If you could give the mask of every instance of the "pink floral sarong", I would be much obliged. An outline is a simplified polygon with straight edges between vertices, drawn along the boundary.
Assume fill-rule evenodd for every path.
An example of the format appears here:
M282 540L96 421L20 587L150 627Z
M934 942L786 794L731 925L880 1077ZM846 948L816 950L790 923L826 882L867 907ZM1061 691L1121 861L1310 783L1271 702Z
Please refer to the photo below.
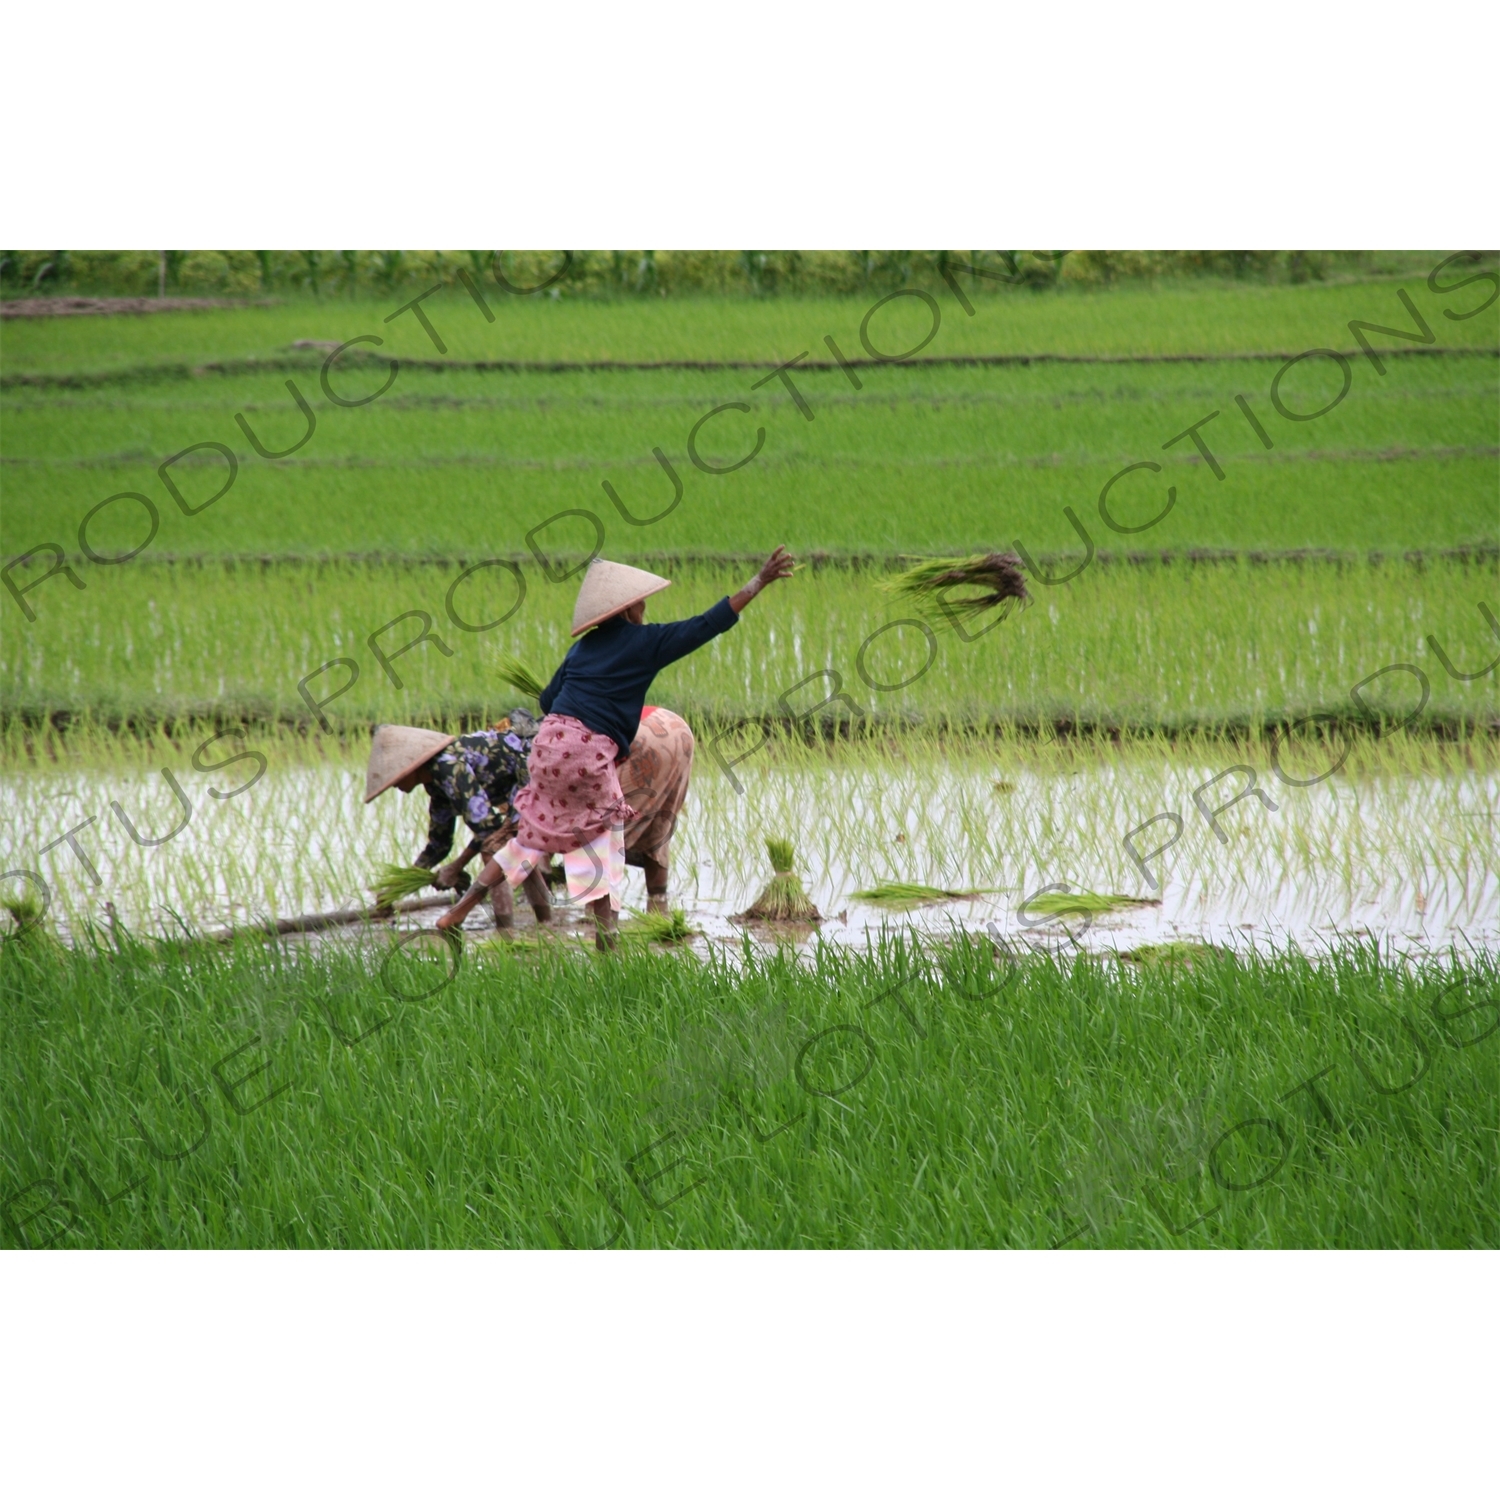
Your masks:
M553 854L564 854L585 847L612 829L620 829L636 815L621 791L616 762L618 748L610 736L594 732L572 716L548 714L542 721L530 751L528 784L516 792L512 803L520 821L515 841L527 849Z

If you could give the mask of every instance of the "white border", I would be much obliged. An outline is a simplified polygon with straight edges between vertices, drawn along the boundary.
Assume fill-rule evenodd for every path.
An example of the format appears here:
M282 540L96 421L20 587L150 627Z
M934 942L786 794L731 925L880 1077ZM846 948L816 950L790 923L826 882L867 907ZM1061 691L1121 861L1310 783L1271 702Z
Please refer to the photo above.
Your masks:
M1394 1496L1467 1494L1492 1480L1499 1288L1493 1253L1057 1253L209 1254L101 1252L6 1256L5 1473L15 1493L195 1495L634 1495L677 1497L911 1495Z
M26 248L373 246L819 248L1018 244L1124 248L1491 247L1500 227L1491 161L1493 67L1500 9L1472 0L1399 17L1326 0L1278 0L1247 10L1185 3L1048 5L976 1L882 11L815 0L766 0L749 10L666 0L639 12L587 0L557 10L456 3L433 10L270 0L250 10L173 2L127 8L84 0L61 26L56 12L32 5L9 18L4 242Z

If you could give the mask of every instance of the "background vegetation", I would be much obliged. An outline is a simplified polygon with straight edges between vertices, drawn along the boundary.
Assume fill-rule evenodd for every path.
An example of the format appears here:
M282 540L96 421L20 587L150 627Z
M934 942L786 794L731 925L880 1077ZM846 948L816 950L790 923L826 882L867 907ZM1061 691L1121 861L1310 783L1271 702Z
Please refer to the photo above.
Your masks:
M1359 718L1350 688L1395 660L1414 663L1429 677L1425 724L1493 723L1500 708L1493 676L1463 683L1449 675L1426 641L1431 634L1460 670L1476 671L1500 651L1477 605L1496 596L1496 556L1471 559L1255 562L1240 554L1225 560L1098 564L1001 626L968 643L946 630L928 635L909 610L873 589L876 569L832 564L799 574L770 608L749 612L732 633L663 673L652 694L698 725L805 714L841 694L812 717L848 720L856 710L884 723L908 715L934 723L1244 728L1279 723L1312 711ZM482 635L457 629L445 613L450 590L459 617L477 623L507 615L519 597L514 575L497 569L462 580L461 563L220 561L162 564L142 560L2 636L6 717L35 724L51 715L143 724L180 719L317 724L298 684L326 662L344 656L359 665L358 680L320 711L330 724L351 729L379 722L490 723L517 698L500 674L501 659L514 653L545 681L570 644L573 581L552 585L533 563L521 568L526 600L505 623ZM748 557L735 564L666 562L676 583L652 613L670 619L706 608L742 584L754 565ZM368 647L370 634L414 610L426 611L449 655L427 643L393 661L398 688ZM1398 720L1419 709L1418 679L1398 672L1362 689L1365 704ZM317 699L331 698L348 680L347 667L316 676L307 690ZM388 653L417 637L421 621L410 617L377 639Z
M13 319L4 326L1 550L11 560L45 540L64 546L85 592L56 577L34 591L35 623L3 601L4 711L13 715L309 717L297 682L333 657L357 658L362 680L328 710L337 722L488 715L507 695L493 667L510 650L546 675L565 648L568 583L548 583L534 553L573 567L593 549L672 572L678 583L659 615L705 607L776 540L819 559L734 634L662 679L672 706L713 718L778 713L777 697L814 671L831 670L866 711L954 718L1237 725L1311 711L1350 712L1349 687L1394 660L1420 664L1431 680L1430 716L1485 721L1496 713L1494 678L1455 682L1430 651L1430 635L1469 670L1489 659L1479 602L1494 601L1500 541L1497 489L1500 308L1449 321L1422 276L1391 283L1261 286L1179 282L980 303L969 318L940 279L931 286L945 314L918 362L882 365L863 354L861 302L844 299L601 301L497 298L491 324L463 289L424 302L447 353L392 299L112 317ZM1039 564L1064 571L1084 560L1071 509L1100 558L1073 583L1035 587L1037 607L972 646L899 626L859 658L859 642L907 613L871 586L901 556L1025 546ZM446 613L447 592L466 566L491 557L518 561L528 588L524 605L492 632L464 633ZM125 491L150 499L160 528L137 560L116 566L82 556L78 527L108 497ZM232 491L190 517L169 498L156 466L202 442L229 445L241 466ZM1425 309L1442 337L1416 355L1384 353L1381 375L1352 343L1349 320L1408 323L1397 289ZM366 644L371 633L407 610L427 611L455 654L420 646L387 678ZM329 400L318 377L329 347L376 327L386 344L339 375L345 391L390 390L355 410ZM106 559L140 545L148 519L139 501L120 501L89 520L88 544ZM928 306L913 296L888 305L866 330L880 348L909 348L933 330ZM471 623L498 618L516 601L516 580L496 569L466 581L454 607ZM796 373L805 413L772 367L806 349L831 362L822 334L863 361L858 390L837 366ZM1282 371L1290 351L1351 347L1348 396L1312 423L1277 416L1268 396L1309 412L1338 396L1340 371L1327 357ZM173 468L187 505L198 507L222 485L223 456L204 447ZM1114 473L1149 458L1162 473L1132 475L1112 492L1111 514L1122 526L1149 523L1171 486L1175 503L1147 533L1115 533L1099 517L1099 492ZM729 464L765 432L754 461L727 475L704 474L687 451L695 422L737 401L699 436L699 458ZM243 426L276 452L307 433L286 382L308 402L317 431L285 459L258 457ZM1181 434L1212 411L1204 432L1223 479ZM1269 426L1270 451L1235 405L1242 396ZM11 574L22 587L52 563L43 552ZM658 448L683 484L681 503L654 453Z
M651 251L479 251L182 250L176 251L0 251L0 290L6 295L267 295L299 292L321 297L379 294L456 280L459 270L488 280L494 265L517 286L535 286L563 273L549 290L565 296L854 294L922 282L954 265L978 265L996 279L984 284L1033 290L1190 276L1291 284L1410 271L1423 259L1420 252L1314 251Z

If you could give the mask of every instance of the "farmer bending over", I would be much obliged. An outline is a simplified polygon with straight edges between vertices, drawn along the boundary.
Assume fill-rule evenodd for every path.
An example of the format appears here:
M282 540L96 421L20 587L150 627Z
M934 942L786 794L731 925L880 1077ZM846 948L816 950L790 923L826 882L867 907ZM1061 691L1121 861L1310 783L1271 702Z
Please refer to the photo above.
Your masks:
M635 814L624 830L624 863L644 870L648 911L667 915L671 839L688 790L695 747L692 732L681 716L666 708L646 704L628 757L619 771L621 793Z
M457 819L461 816L473 836L458 858L438 870L431 883L440 889L466 890L470 882L464 868L477 853L492 854L516 831L512 805L516 789L527 781L527 759L537 728L534 718L520 708L491 728L456 737L408 726L382 725L375 730L367 773L366 804L394 785L405 794L425 784L430 798L428 843L413 863L431 870L451 851ZM527 894L538 923L551 920L550 898L540 873L527 880ZM496 925L505 929L514 925L510 886L496 886L490 893Z
M515 795L519 832L481 869L476 886L438 920L440 929L460 924L483 892L503 879L514 886L532 874L549 854L562 854L570 897L588 902L595 919L597 946L612 947L625 865L624 825L636 816L621 791L616 762L626 761L639 726L646 693L658 672L735 625L739 614L768 583L790 575L794 560L779 546L748 584L701 615L670 624L644 625L646 598L671 585L668 579L631 567L598 559L589 566L575 606L572 635L583 636L570 650L540 699L545 714L531 751L529 783Z

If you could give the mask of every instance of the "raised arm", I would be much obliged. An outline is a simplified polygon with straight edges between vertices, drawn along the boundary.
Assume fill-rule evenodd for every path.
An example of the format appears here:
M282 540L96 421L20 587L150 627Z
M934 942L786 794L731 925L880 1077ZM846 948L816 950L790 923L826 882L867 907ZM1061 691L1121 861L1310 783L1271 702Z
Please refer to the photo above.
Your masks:
M655 670L660 670L696 650L737 623L739 613L768 583L790 575L794 559L779 546L750 582L733 596L722 599L703 614L679 621L643 627L651 633L652 664Z
M754 577L740 590L730 597L729 604L737 615L770 583L789 576L793 572L794 560L784 546L778 546Z

